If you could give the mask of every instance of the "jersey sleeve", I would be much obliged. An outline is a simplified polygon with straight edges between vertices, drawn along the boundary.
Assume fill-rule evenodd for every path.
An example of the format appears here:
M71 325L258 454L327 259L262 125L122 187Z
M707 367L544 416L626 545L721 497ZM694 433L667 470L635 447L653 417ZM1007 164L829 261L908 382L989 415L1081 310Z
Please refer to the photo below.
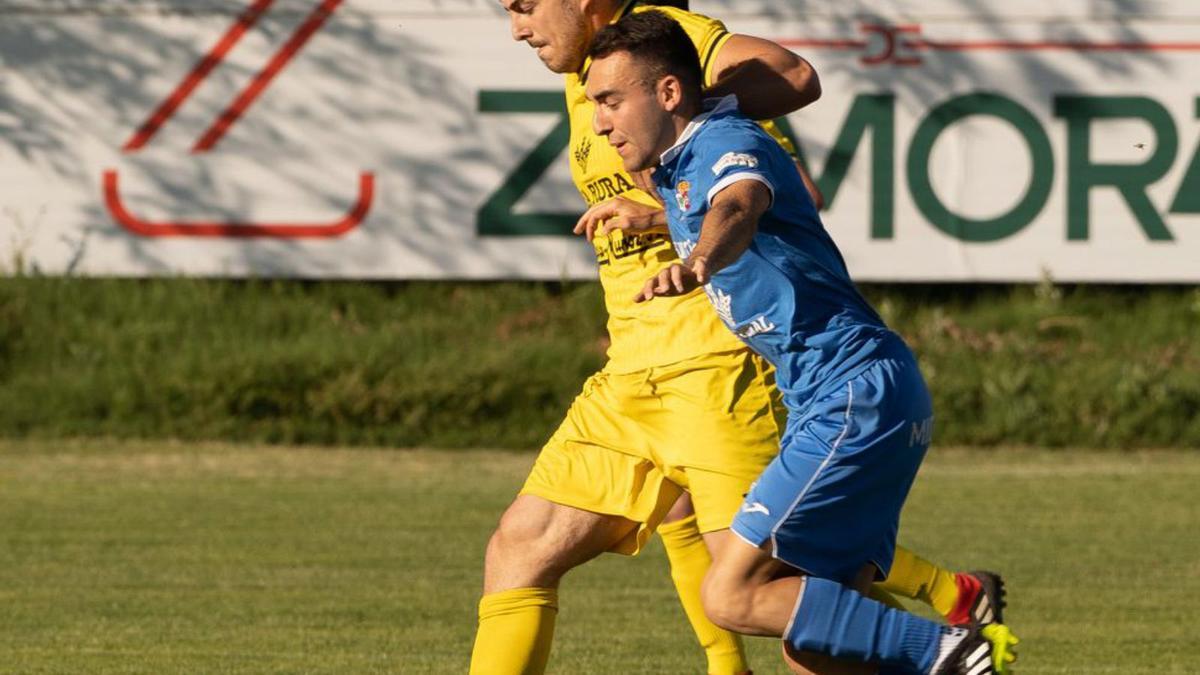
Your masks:
M710 135L697 155L697 171L704 172L706 180L705 203L710 208L714 198L724 189L738 182L749 180L760 182L768 188L773 204L777 182L772 177L772 151L778 153L780 149L771 147L776 143L773 139L763 133L745 133L744 128L740 134L737 129Z
M637 8L633 11L660 11L680 24L692 40L699 54L703 76L703 86L707 88L713 83L713 63L719 50L732 35L721 21L702 15L672 7L668 7L648 5Z

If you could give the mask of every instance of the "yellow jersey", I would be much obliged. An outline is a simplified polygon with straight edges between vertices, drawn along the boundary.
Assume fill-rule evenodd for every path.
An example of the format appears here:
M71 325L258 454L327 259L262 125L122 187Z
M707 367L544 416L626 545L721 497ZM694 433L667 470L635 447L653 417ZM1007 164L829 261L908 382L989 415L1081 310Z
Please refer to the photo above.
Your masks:
M594 245L609 318L607 325L610 339L608 372L626 373L674 363L706 354L738 350L746 347L722 323L701 289L680 297L656 298L646 303L635 303L633 299L648 279L678 259L667 234L626 235L618 230L607 236L595 236ZM570 124L570 164L573 181L589 207L617 196L658 207L656 199L635 187L618 154L605 137L596 135L592 129L594 106L585 96L586 74L590 62L586 62L580 72L566 75L565 92ZM631 0L616 15L614 22L630 11L660 10L678 22L692 39L701 58L705 87L711 84L713 57L731 35L720 21L671 7L637 6ZM790 152L793 147L769 121L762 125Z

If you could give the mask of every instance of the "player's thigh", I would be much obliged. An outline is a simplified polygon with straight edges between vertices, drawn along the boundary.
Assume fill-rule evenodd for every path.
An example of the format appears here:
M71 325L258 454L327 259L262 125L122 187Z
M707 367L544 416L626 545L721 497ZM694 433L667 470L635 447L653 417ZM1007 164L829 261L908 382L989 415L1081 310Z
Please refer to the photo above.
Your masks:
M652 382L660 413L651 417L646 424L656 453L661 456L669 478L685 486L691 495L700 531L707 532L727 528L750 486L778 452L782 411L770 367L755 354L746 351L707 355L665 368L658 369Z
M695 514L694 506L690 494L685 490L677 499L663 519L662 524L677 522Z
M505 512L489 544L485 570L485 592L491 593L520 587L554 587L565 572L610 549L637 528L637 523L621 516L593 512L549 501L541 497L526 494L518 496Z
M754 546L739 537L728 528L702 534L713 560L709 574L710 580L713 586L720 589L760 586L782 576L795 575L796 571L777 560L763 547Z
M710 575L718 586L758 587L785 577L802 577L802 571L773 557L766 545L756 546L729 530L720 530L702 535L713 559ZM864 595L874 582L875 568L870 564L864 564L850 582L850 586Z
M676 364L653 369L645 389L645 404L640 406L639 421L649 438L651 449L668 465L720 469L744 465L760 470L777 454L786 412L781 403L771 367L760 357L747 350L699 356Z
M584 512L600 515L618 517L633 525L606 550L628 555L637 554L683 492L679 485L667 479L662 471L650 461L596 446L575 444L546 447L541 453L520 493L520 497L536 497L546 502Z
M757 463L734 463L725 471L691 468L683 469L684 483L690 495L693 509L696 514L698 530L703 534L727 530L742 506L743 500L763 470Z
M661 465L655 462L646 448L643 429L625 409L624 403L635 398L641 379L610 377L603 373L591 379L572 405L564 422L540 452L521 491L522 496L535 496L552 503L591 513L619 517L637 524L608 549L623 554L636 554L682 493L682 487L667 479Z
M784 579L797 576L796 571L773 559L769 553L742 540L728 530L723 530L703 535L714 559L702 588L702 597L706 613L716 624L733 631L753 635L778 636L782 634L793 610L800 583L800 578Z
M751 544L768 546L774 556L817 576L852 584L863 564L872 562L884 574L890 567L898 517L926 449L918 431L928 418L928 405L913 405L914 397L897 396L906 390L895 383L907 377L920 378L914 367L911 373L874 368L809 405L810 415L794 424L785 436L784 449L758 480L734 522L733 529Z

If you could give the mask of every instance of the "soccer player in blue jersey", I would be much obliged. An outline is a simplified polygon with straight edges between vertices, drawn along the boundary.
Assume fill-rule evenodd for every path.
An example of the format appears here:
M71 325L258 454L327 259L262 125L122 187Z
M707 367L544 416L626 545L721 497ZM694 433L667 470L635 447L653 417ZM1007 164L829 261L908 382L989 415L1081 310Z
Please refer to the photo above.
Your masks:
M859 592L886 576L892 562L900 511L930 441L933 419L930 397L913 355L855 289L837 247L826 233L788 154L752 121L738 112L736 97L702 101L699 62L695 47L678 25L656 11L627 16L599 32L591 45L587 95L595 104L594 131L607 137L631 172L654 169L654 183L665 205L669 229L680 259L647 281L636 300L683 294L703 286L721 318L734 333L773 364L789 415L778 455L748 493L731 529L712 538L714 562L704 586L704 607L716 624L742 633L782 637L799 672L882 672L983 674L1006 671L1015 637L1000 623L973 630L949 628L867 599Z

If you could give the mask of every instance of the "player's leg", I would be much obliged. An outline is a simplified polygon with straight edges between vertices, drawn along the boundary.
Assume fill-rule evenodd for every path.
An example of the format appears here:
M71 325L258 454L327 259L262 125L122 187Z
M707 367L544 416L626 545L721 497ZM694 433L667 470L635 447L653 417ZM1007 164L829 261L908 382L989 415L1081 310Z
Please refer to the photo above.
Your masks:
M549 655L557 610L557 589L562 576L569 570L611 548L636 528L636 523L621 517L594 513L555 503L534 495L520 495L507 510L488 544L485 562L484 595L479 604L479 622L470 670L473 675L517 675L543 672Z
M784 638L789 665L798 673L826 675L914 672L920 673L967 672L960 669L947 669L956 659L965 658L965 647L985 646L983 639L962 629L950 628L868 599L852 586L813 577L787 576L779 562L762 549L727 531L705 535L714 549L714 564L704 586L705 606L714 622L728 629L747 634ZM867 580L859 576L856 583L861 589ZM987 657L991 658L992 643L986 643Z
M654 450L661 459L668 478L688 489L694 513L688 520L688 564L672 551L676 531L665 523L658 528L667 544L677 588L698 636L705 642L709 674L734 673L750 670L738 637L713 625L704 613L701 594L702 568L706 570L712 560L700 534L729 527L746 491L778 451L777 392L772 385L769 366L747 350L735 352L708 354L653 370L644 387L645 396L638 399L635 409L647 435L655 440ZM702 637L708 631L720 639L710 643ZM679 574L683 570L689 578L686 584Z
M600 373L588 380L558 430L539 454L518 497L508 509L489 543L485 568L485 595L480 604L480 623L472 658L472 673L509 674L534 674L542 672L549 652L557 609L557 587L563 573L605 551L636 554L683 490L667 480L642 447L636 446L641 436L623 411L626 390L644 380L636 375L626 378ZM631 452L616 452L616 443L623 443Z
M698 528L697 521L690 496L686 492L681 495L658 528L670 563L670 573L679 598L689 622L706 655L709 675L732 675L749 671L740 637L713 624L704 611L701 593L702 583L711 564L711 557Z
M929 605L952 625L975 626L1003 622L1003 610L1005 606L1003 579L998 575L987 571L954 572L938 565L901 546L897 546L893 563L886 580L875 584L874 588L901 597L914 599Z
M706 539L720 563L710 574L704 587L706 604L717 622L731 629L750 634L775 637L785 635L798 595L803 587L803 576L766 554L758 555L751 550L741 551L731 546L734 537L728 529L706 534ZM797 675L854 673L871 674L878 668L874 664L839 662L825 655L797 652L783 641L784 661Z
M1008 644L995 645L968 631L946 627L868 599L851 587L867 562L886 572L891 566L899 514L926 448L924 434L918 433L931 418L929 398L914 362L904 349L893 358L885 360L814 402L789 426L780 456L767 468L749 494L731 529L735 536L725 535L716 550L705 593L706 607L718 625L761 634L782 636L796 653L811 652L861 664L871 663L923 673L938 672L948 664L963 665L963 648L972 646L971 658L982 659L979 673L991 672L989 658ZM800 580L772 578L772 557L813 575ZM842 672L848 664L812 664Z
M566 572L612 548L637 527L637 523L619 516L596 513L552 502L535 495L523 494L516 498L502 516L499 524L489 541L485 557L484 594L525 587L556 587Z

